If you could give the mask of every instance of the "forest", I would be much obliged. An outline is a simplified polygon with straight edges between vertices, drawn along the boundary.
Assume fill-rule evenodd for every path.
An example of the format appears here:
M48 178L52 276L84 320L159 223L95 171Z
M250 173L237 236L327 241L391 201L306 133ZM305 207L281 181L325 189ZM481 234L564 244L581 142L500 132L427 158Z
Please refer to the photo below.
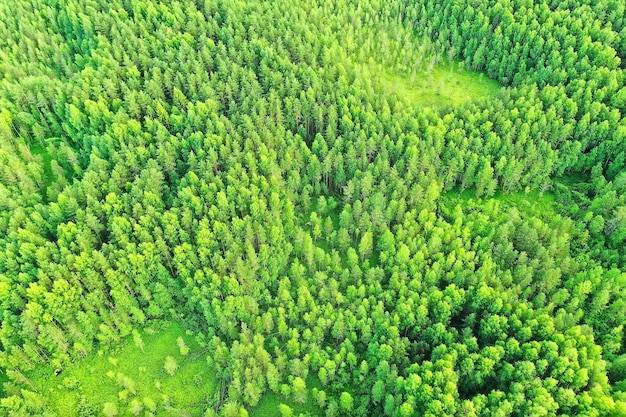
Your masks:
M0 413L0 417L338 417L626 416L626 2L620 0L0 0Z

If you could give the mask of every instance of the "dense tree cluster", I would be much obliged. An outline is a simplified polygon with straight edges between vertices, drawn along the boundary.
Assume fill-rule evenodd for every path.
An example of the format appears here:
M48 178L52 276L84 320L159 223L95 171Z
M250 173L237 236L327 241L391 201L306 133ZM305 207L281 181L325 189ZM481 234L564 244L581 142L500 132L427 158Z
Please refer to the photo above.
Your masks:
M626 321L626 150L625 9L619 1L434 1L291 1L22 0L0 3L0 301L0 366L8 376L0 416L54 415L29 379L29 371L48 362L58 368L117 343L151 319L181 319L211 351L207 370L219 376L218 394L204 405L207 415L244 416L269 390L297 403L313 400L329 416L477 416L626 415L626 350L623 325ZM483 71L506 87L496 99L434 111L377 90L356 64L371 61L411 78L423 76L441 63ZM536 214L488 200L495 192L555 190L557 211ZM460 200L454 196L470 188L478 199ZM164 371L175 372L176 362L168 362ZM109 416L117 412L117 405L108 403ZM277 413L292 415L285 404ZM314 379L322 388L306 387Z

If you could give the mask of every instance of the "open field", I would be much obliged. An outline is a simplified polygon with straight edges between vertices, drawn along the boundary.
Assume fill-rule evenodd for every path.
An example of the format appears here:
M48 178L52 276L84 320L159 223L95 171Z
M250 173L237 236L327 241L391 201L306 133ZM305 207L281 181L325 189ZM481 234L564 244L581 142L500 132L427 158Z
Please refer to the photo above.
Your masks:
M437 109L449 106L458 106L471 101L481 101L495 97L502 87L498 82L488 78L485 74L464 69L462 63L458 62L451 64L444 62L433 67L432 71L414 74L404 74L391 71L379 64L360 65L356 67L362 76L371 78L373 86L390 95L394 95L410 103L414 103L424 106Z
M81 417L85 415L79 412L79 404L83 404L83 410L92 408L97 416L106 407L117 409L120 416L145 415L150 414L132 414L138 410L151 411L155 416L162 417L175 415L192 417L202 415L205 396L212 394L215 387L215 379L207 366L206 353L198 354L201 349L192 338L186 335L180 324L171 322L156 330L149 328L141 330L139 334L143 344L143 349L138 337L128 337L117 351L90 356L65 368L58 376L54 375L54 369L46 367L37 370L30 377L39 392L46 392L45 396L49 402L49 408L60 416L73 417ZM175 372L167 372L164 367L168 357L173 359L179 367ZM188 355L182 355L177 340L181 337L189 349Z

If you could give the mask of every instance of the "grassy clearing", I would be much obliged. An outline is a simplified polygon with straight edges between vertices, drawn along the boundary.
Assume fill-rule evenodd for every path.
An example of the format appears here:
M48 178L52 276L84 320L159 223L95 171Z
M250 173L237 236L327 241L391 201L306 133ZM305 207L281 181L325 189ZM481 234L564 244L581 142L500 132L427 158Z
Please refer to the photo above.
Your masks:
M458 106L471 101L480 101L489 99L496 96L502 87L498 82L487 77L484 73L465 70L460 62L455 61L451 63L444 62L433 67L432 71L427 71L413 75L394 72L378 64L358 65L356 69L364 76L371 80L374 87L390 95L394 95L410 103L416 103L420 105L437 109L449 106Z
M543 217L547 215L551 217L555 217L555 195L550 192L541 193L539 190L535 190L528 193L520 192L510 193L506 194L501 191L498 191L493 198L504 203L507 206L516 208L524 213L538 217Z
M318 378L310 377L306 381L308 392L307 401L302 404L284 398L272 392L268 392L262 397L257 406L249 411L249 417L277 417L281 415L279 409L280 404L285 404L291 408L295 417L301 414L308 415L312 417L323 416L324 412L315 402L311 393L313 388L322 389L322 385Z
M478 201L486 203L492 200L499 202L502 206L510 208L514 207L524 214L545 219L552 219L559 215L559 203L557 200L557 194L553 191L548 191L542 192L538 190L534 190L527 192L516 192L504 193L500 188L491 198L481 199L476 199L476 193L474 188L470 188L461 192L455 188L443 195L450 204L462 204L467 203L471 200ZM571 187L581 183L587 183L589 180L586 174L578 173L575 173L553 178L554 185L559 184Z
M481 201L485 203L491 200L496 200L503 206L517 208L520 212L537 217L552 216L556 215L555 208L555 195L551 192L541 192L538 190L534 190L527 193L523 192L515 192L505 193L499 189L492 197L486 198L476 199L476 193L473 187L460 192L456 189L454 189L444 195L448 202L462 204L472 200L477 201Z
M117 351L109 354L100 353L68 366L60 375L56 376L50 367L44 367L33 372L31 379L38 390L47 398L51 410L64 417L80 417L77 408L81 397L94 411L94 415L101 415L104 407L113 405L119 412L118 416L147 415L154 415L158 417L175 416L193 417L203 415L205 399L213 394L215 387L215 379L206 362L206 353L199 354L201 349L191 337L187 336L181 326L176 323L168 323L158 330L148 328L139 332L143 343L143 350L139 348L133 336L126 340ZM169 374L164 367L167 357L172 358L179 368ZM188 355L183 355L176 340L181 337L189 349ZM131 407L136 407L135 411L142 409L138 414L131 413Z

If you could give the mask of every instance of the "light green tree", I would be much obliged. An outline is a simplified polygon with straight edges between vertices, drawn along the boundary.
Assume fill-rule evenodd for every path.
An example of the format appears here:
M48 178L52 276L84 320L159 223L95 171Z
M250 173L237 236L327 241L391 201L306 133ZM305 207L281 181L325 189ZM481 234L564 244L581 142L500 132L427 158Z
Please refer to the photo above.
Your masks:
M173 376L176 372L178 368L178 365L175 359L171 356L167 356L165 361L164 368L167 373L171 376Z
M103 406L103 414L107 417L113 417L118 416L119 413L118 408L116 404L110 402L106 402Z
M296 377L293 382L292 389L294 401L302 404L307 401L307 390L305 381L300 377Z
M352 411L353 407L354 400L350 393L346 392L342 392L340 396L339 402L341 407L344 411L348 412Z

